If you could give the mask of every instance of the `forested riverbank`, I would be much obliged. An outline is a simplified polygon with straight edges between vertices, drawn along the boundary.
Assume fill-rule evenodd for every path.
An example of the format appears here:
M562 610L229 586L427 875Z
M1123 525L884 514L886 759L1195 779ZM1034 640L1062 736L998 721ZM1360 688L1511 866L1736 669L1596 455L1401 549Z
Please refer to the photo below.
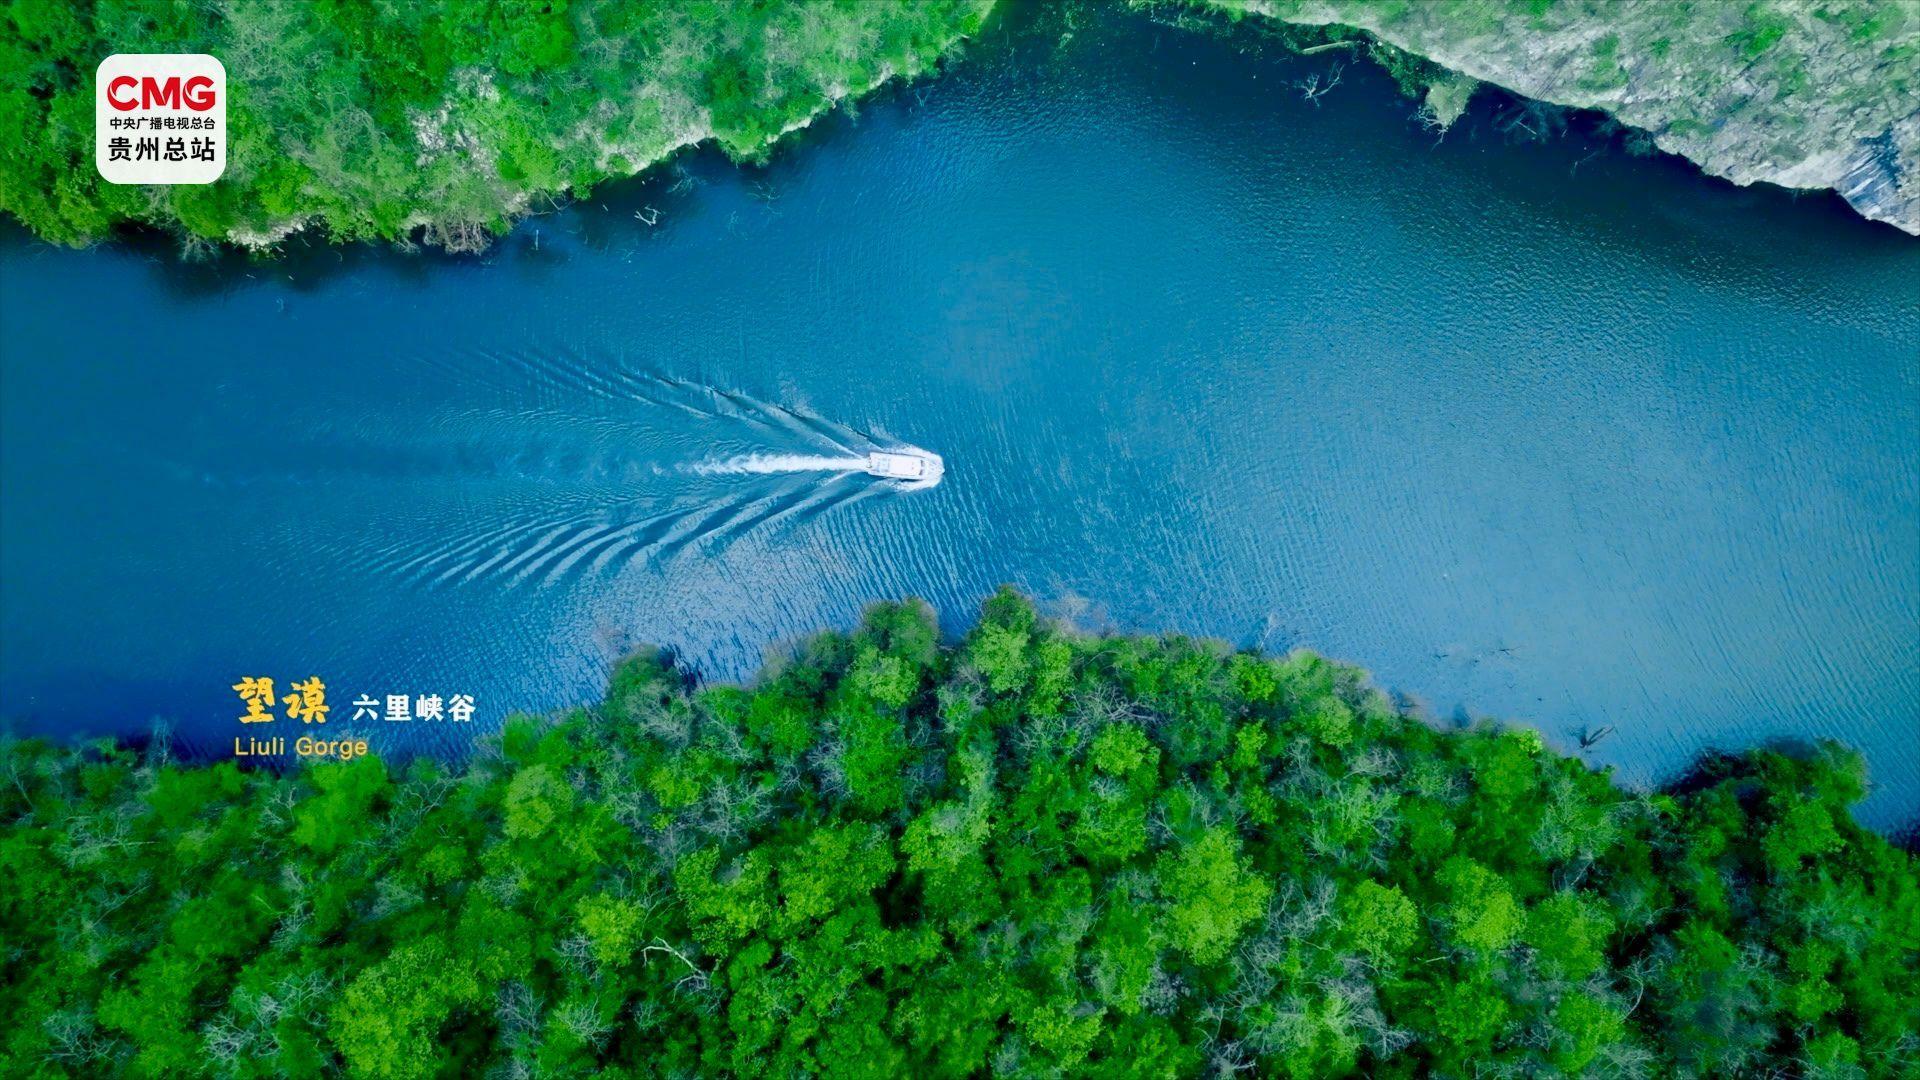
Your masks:
M10 1075L247 1075L544 1073L922 1075L984 1074L1216 1075L1250 1067L1281 1075L1903 1076L1920 1064L1920 885L1914 858L1856 824L1847 809L1864 785L1860 759L1834 746L1712 759L1673 791L1632 795L1521 729L1442 730L1399 714L1359 671L1304 653L1275 659L1182 638L1080 636L1040 620L1025 599L1003 591L959 644L943 645L923 605L880 605L852 632L808 639L748 687L694 685L657 652L619 667L603 703L550 720L516 719L461 767L421 759L398 771L372 757L289 775L168 762L166 752L6 741L0 762L0 926L5 936L0 1069Z
M23 0L0 9L0 206L51 241L78 245L102 238L118 223L141 223L176 231L192 242L231 241L258 246L313 225L335 241L384 240L476 251L518 218L560 197L582 197L603 181L635 174L683 147L712 140L735 158L749 159L837 102L894 78L920 75L980 27L994 0L903 0L897 3L765 4L711 0L639 5L609 0L533 3L450 0L392 5L243 1L219 6L156 0ZM103 57L115 53L206 52L223 60L231 89L229 164L220 182L206 186L122 187L103 182L93 163L93 71Z

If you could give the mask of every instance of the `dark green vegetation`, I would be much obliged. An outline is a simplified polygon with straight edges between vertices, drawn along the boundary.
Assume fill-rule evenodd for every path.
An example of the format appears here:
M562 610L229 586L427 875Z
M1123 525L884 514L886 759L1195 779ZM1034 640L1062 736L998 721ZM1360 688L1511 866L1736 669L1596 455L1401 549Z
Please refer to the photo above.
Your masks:
M757 158L786 130L890 77L922 74L978 29L995 0L690 0L645 5L619 0L421 0L417 2L234 0L0 0L0 205L48 240L82 245L127 222L173 229L191 246L225 240L261 246L312 223L339 240L381 239L476 251L519 216L644 169L689 144L712 139L737 158ZM1436 124L1452 123L1481 79L1545 102L1608 111L1655 143L1736 181L1841 189L1862 213L1920 232L1920 207L1911 178L1920 167L1920 122L1909 105L1920 88L1920 6L1883 0L1187 0L1199 6L1353 34L1406 84L1420 84ZM111 52L211 52L229 70L231 149L227 176L209 186L117 187L100 182L93 164L93 68Z
M736 157L753 158L790 126L891 76L918 74L979 27L993 0L831 0L802 4L746 0L685 0L647 5L616 0L455 0L186 3L175 0L0 0L0 206L49 240L78 245L100 237L119 222L145 222L200 239L262 241L306 222L319 222L338 240L423 238L456 249L476 249L518 214L653 164L681 146L711 138ZM93 162L94 69L114 52L207 52L223 60L229 79L230 162L222 181L207 186L117 187L100 181Z
M1281 1075L1912 1076L1920 1060L1920 882L1914 858L1854 824L1846 806L1862 793L1860 762L1835 748L1711 761L1687 791L1636 797L1516 729L1445 733L1398 715L1355 671L1306 654L1273 660L1182 639L1074 637L1047 626L1020 597L1002 593L959 647L942 647L924 608L877 607L855 634L818 636L748 689L697 689L655 656L622 666L603 705L552 721L516 720L460 771L417 760L402 776L370 758L283 778L98 746L78 751L13 740L0 757L0 927L5 941L0 1074L472 1075L695 1074L961 1075L980 1074L1194 1075L1246 1066Z

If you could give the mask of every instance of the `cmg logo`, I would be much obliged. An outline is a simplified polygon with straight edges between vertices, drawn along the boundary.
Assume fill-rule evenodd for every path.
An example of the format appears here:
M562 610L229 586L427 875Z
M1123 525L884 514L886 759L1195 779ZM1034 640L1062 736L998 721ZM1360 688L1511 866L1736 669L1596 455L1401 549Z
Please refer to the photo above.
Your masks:
M228 144L226 74L220 60L206 54L115 54L102 61L96 71L96 165L103 179L116 184L204 184L216 181L224 172Z
M195 112L204 112L214 107L218 98L214 80L206 75L198 75L182 80L178 75L159 80L151 76L136 79L133 75L121 75L108 80L107 101L112 108L122 112L163 107L173 109L185 108Z

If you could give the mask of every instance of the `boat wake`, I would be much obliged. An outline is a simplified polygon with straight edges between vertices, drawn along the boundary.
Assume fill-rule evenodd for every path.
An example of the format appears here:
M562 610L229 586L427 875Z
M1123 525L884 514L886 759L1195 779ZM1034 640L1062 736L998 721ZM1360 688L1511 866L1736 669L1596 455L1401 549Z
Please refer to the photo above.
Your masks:
M485 582L547 589L595 574L618 574L636 566L657 570L690 548L713 556L747 535L775 536L854 502L935 486L944 472L940 456L787 406L683 380L515 356L494 358L502 367L479 373L507 403L484 414L470 410L459 419L488 416L484 440L421 456L405 470L384 467L391 480L418 484L423 497L418 524L400 523L385 541L355 543L351 562L416 586L452 586ZM527 386L591 391L606 410L557 412L525 408ZM728 447L727 453L676 462L662 456L698 445ZM363 463L387 461L391 455L361 446L353 456Z
M767 485L718 502L686 503L657 509L640 503L594 511L566 519L518 521L450 539L433 550L375 562L412 585L440 586L492 581L511 586L554 587L584 576L621 572L636 566L658 569L681 552L696 547L714 554L749 533L780 525L796 526L832 509L883 493L887 488L848 474L815 486Z
M944 463L940 456L913 446L896 446L881 450L872 450L864 456L831 457L816 455L780 454L741 454L722 460L708 460L682 464L682 471L704 476L727 475L774 475L815 472L856 473L899 482L901 487L919 489L938 485L944 473Z
M867 458L853 456L835 457L789 454L745 454L718 461L703 461L683 464L681 469L699 475L763 475L823 471L843 472L864 471L867 467Z

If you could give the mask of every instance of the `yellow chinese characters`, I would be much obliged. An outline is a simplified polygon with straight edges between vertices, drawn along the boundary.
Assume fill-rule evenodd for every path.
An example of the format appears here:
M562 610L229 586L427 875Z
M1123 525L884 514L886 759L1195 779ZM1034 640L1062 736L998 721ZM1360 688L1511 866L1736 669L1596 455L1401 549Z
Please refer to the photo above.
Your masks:
M265 677L243 677L231 688L240 696L246 707L246 713L238 718L242 724L270 722L276 718L268 709L276 704L273 679Z
M293 684L292 689L283 696L289 718L299 719L304 723L326 723L330 706L326 705L325 684L316 676Z

